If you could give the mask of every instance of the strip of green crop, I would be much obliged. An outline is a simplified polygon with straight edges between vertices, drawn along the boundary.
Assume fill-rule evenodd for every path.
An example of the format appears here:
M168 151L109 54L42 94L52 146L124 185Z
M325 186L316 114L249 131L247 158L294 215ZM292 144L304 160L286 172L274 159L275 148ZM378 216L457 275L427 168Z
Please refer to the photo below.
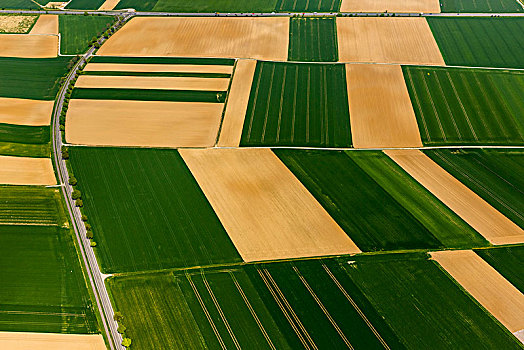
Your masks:
M38 5L30 0L3 0L0 4L0 9L16 9L31 10L35 10L40 8Z
M351 147L351 138L345 69L344 65L338 64L314 64L258 62L255 72L240 144L244 146L299 146L322 147Z
M338 49L335 18L290 18L289 46L288 53L288 61L329 62L334 62L338 61Z
M5 142L19 143L34 144L45 144L49 143L50 139L50 126L34 126L16 125L0 123L0 141Z
M447 65L453 65L481 67L524 68L524 35L524 18L510 18L506 17L494 18L427 17L428 22Z
M86 99L109 100L129 100L152 101L166 101L189 102L199 102L224 103L227 93L224 91L207 91L185 90L174 90L146 89L142 90L138 89L123 89L101 88L75 88L71 96L72 99Z
M89 61L92 63L109 63L132 64L172 64L195 65L224 65L233 66L235 62L235 59L221 58L201 58L157 57L131 57L99 56L95 56Z
M463 292L456 283L441 270L435 262L410 256L406 260L401 253L395 255L383 262L377 261L372 256L361 260L350 258L340 259L340 265L364 294L408 349L451 349L474 348L497 349L521 349L520 344L516 338L485 311L470 297Z
M212 78L230 78L231 76L230 74L222 73L187 73L165 72L130 72L122 71L118 72L110 71L85 71L81 74L88 75L111 76L140 76L163 77L189 77Z
M275 149L274 152L304 185L362 251L417 249L432 249L444 247L442 243L412 214L397 201L365 172L359 167L355 161L342 151L320 151Z
M403 70L406 82L421 133L422 139L425 145L447 145L451 144L462 145L524 145L524 120L518 117L524 114L524 72L476 69L403 66Z
M0 142L0 155L9 156L20 156L24 157L45 158L49 158L51 155L51 147L50 143L44 144L27 144L7 142Z
M97 10L105 1L106 0L71 0L67 6L65 7L68 9L93 10Z
M103 32L110 27L115 20L113 16L89 16L67 15L59 16L59 29L61 36L61 43L60 47L62 55L69 55L82 54L88 50L89 44L92 39L100 37Z
M513 13L524 12L524 8L515 0L441 0L441 11L444 12L457 13L461 12L468 13Z
M127 9L132 8L136 10L137 11L148 11L152 10L158 1L159 0L122 0L115 6L115 10L118 9Z
M512 247L508 247L484 249L475 250L475 252L493 267L511 283L523 293L524 293L524 275L522 270L524 265L524 246L514 246Z
M174 150L134 149L72 147L69 152L72 168L79 182L78 188L83 192L85 209L94 231L97 253L103 270L114 272L136 271L178 267L201 266L241 261L240 257L219 220L179 154Z
M322 1L300 0L279 0L276 6L276 10L280 12L316 12L314 11L323 12L337 12L339 11L342 0L326 0Z
M427 150L423 152L452 175L467 186L503 214L522 228L524 228L524 179L522 175L524 171L524 151L518 149L508 150L464 150L456 151L444 149L440 150Z
M153 8L153 11L162 12L218 12L222 13L227 12L246 12L250 13L257 12L270 12L274 11L277 0L252 0L248 1L228 0L215 0L211 1L207 0L194 0L190 1L184 0L158 0L156 4Z

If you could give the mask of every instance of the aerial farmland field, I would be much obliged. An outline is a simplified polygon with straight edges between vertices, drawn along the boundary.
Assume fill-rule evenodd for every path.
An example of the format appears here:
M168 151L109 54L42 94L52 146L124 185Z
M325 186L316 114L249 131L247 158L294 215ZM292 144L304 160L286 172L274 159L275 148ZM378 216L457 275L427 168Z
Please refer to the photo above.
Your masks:
M513 13L524 12L524 7L514 0L484 0L480 1L476 0L475 1L471 0L466 1L462 0L441 0L442 6L442 12L460 12L471 13L475 12L484 13L506 13L504 12Z
M99 8L105 1L106 0L71 0L67 6L67 9L72 9L91 10L95 10Z
M61 54L66 55L71 55L84 53L88 48L90 42L93 38L98 37L109 27L114 20L113 16L85 16L63 15L59 17L59 25L61 36ZM75 0L69 4L74 4Z
M38 9L39 7L36 3L30 0L3 0L1 4L0 5L0 9L24 9L31 10Z
M282 12L316 12L314 11L323 12L338 12L340 6L341 0L326 0L322 1L298 0L278 0L276 6L276 10Z
M335 18L290 18L290 36L288 61L316 61L323 62L338 61L338 51L336 33L336 25Z
M475 252L493 267L517 288L522 292L524 292L524 278L522 274L521 267L524 262L524 246L515 246L513 247L506 247L474 250Z

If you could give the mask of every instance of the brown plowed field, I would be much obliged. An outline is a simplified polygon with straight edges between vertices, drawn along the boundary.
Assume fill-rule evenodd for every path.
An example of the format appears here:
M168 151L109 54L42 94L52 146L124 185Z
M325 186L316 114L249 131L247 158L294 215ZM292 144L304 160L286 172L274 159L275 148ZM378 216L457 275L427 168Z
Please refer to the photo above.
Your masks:
M224 104L214 103L188 102L139 101L88 100L74 99L70 101L66 122L66 141L75 144L117 146L172 147L212 147L215 143Z
M126 72L155 72L159 73L163 72L184 73L216 73L231 74L234 66L214 65L185 65L163 64L125 64L103 63L88 63L84 69L84 71L103 71Z
M55 176L52 164L50 158L30 158L22 157L0 156L0 184L25 185L52 185L56 184Z
M253 58L286 61L288 53L289 29L289 18L265 17L180 17L173 18L160 17L140 17L132 19L106 42L98 52L98 55L121 56L160 56L195 57Z
M121 1L119 0L106 0L100 7L98 10L113 10L115 7Z
M80 350L105 350L106 348L102 335L59 334L49 333L6 332L0 332L0 348L6 350L32 350L36 349L43 350L67 350L71 349Z
M403 75L401 66L397 65L353 64L347 64L346 68L351 128L353 144L355 148L383 148L406 147L421 147L422 143L417 123Z
M211 78L189 77L158 77L136 76L111 76L81 75L77 81L74 87L83 88L111 88L124 89L128 88L133 89L156 89L179 90L192 90L215 91L227 91L229 83L229 78Z
M0 98L0 123L1 123L36 126L46 125L50 124L54 101L46 101L25 99L9 98Z
M59 31L58 15L40 15L40 16L30 32L30 34L51 34L58 35Z
M343 62L362 62L412 64L444 65L445 64L436 42L425 18L375 17L371 18L351 17L337 17L337 33L339 52L339 60Z
M501 275L491 266L473 251L469 250L463 251L448 251L432 252L431 257L441 265L456 281L511 332L516 332L524 329L524 295L520 291Z
M54 35L41 35L19 34L0 34L0 57L38 58L48 58L57 57L58 53L58 36Z
M358 248L315 199L275 155L270 149L208 149L204 150L184 149L180 153L214 209L240 254L245 261L253 261L356 253L361 252Z
M382 12L413 13L440 13L440 5L438 0L342 0L340 12Z
M489 241L494 244L524 243L524 231L518 226L507 218L459 181L448 173L419 150L388 150L384 152L453 211L476 230Z
M240 142L245 116L247 110L253 78L256 66L256 60L238 60L235 69L229 94L219 139L218 146L223 147L238 147Z

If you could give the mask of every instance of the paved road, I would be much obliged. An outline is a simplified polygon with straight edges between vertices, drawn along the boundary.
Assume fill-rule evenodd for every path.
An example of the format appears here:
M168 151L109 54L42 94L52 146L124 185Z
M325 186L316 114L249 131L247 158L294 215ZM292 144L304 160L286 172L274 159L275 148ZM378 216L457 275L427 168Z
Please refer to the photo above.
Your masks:
M65 81L59 93L56 108L53 117L53 160L59 176L59 180L62 187L62 191L67 203L67 207L81 252L82 259L85 265L89 281L94 293L98 309L102 319L103 326L103 330L107 337L111 350L120 350L125 348L121 345L122 339L121 335L117 331L117 324L113 319L114 312L104 283L103 276L100 270L93 250L90 246L90 240L85 237L86 232L84 224L81 218L80 210L75 206L71 196L73 189L68 183L69 175L65 162L61 156L62 141L59 122L59 118L65 98L67 88L77 72L79 68L87 59L93 55L95 48L91 47L83 57L76 63L67 76ZM115 23L113 27L118 28L133 15L128 14L122 19ZM100 45L105 39L99 39Z

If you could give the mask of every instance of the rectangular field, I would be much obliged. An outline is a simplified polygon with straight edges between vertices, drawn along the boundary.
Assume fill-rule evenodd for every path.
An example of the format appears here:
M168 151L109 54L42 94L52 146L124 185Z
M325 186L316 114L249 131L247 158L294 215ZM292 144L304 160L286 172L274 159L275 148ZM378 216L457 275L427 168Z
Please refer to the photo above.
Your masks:
M0 123L34 126L50 125L51 117L54 103L53 101L44 101L25 99L4 98L0 97Z
M29 32L29 31L34 25L38 17L37 16L25 15L21 14L19 15L13 14L9 14L5 15L0 13L0 33L13 33L24 34Z
M444 61L431 31L425 18L397 18L389 17L385 18L377 17L370 18L354 17L337 17L337 34L339 53L339 60L343 62L362 62L385 63L444 65Z
M144 73L157 74L159 75L163 73L181 73L224 74L232 74L233 66L223 65L195 65L173 64L151 64L107 63L97 63L96 62L87 64L83 71L88 72L125 72Z
M85 209L92 225L97 243L97 254L102 270L108 272L138 271L177 267L198 266L241 261L240 257L220 222L177 151L170 150L97 148L71 147L70 152L72 169L79 182L80 189L83 193Z
M323 0L318 1L304 0L278 0L276 7L276 11L283 12L338 12L340 5L341 0Z
M20 125L6 124L0 123L0 141L5 142L9 142L31 144L45 144L49 143L50 139L50 126L46 125L42 126L32 126Z
M430 150L424 151L425 154L495 208L519 226L524 229L524 180L521 175L524 170L524 151L518 149L496 150L489 150L463 150L459 151L443 150Z
M39 7L37 4L30 0L2 0L1 8L4 9L15 9L34 10L39 9Z
M56 179L51 159L47 158L33 158L4 156L0 156L0 163L2 166L0 169L0 184L23 185L56 185Z
M131 20L105 43L97 53L103 56L154 56L248 58L282 60L286 60L288 51L289 31L289 22L288 18L269 17L265 18L233 17L187 17L169 18L155 17L151 18L139 17Z
M87 51L90 42L94 37L98 38L114 21L114 16L89 16L67 15L61 15L59 19L59 24L61 36L61 54L68 55L82 54Z
M433 33L447 65L483 67L519 68L524 68L524 35L524 18L444 18L428 17L427 20Z
M442 12L461 13L459 12L470 13L487 13L491 12L496 13L513 13L524 12L524 8L515 0L442 0Z
M0 34L0 57L32 58L52 58L58 56L58 41L59 37L55 35L42 35L20 34Z
M227 91L210 91L188 90L145 89L132 89L110 88L75 88L71 95L71 99L99 100L114 101L122 100L129 101L153 101L176 102L199 102L209 104L221 104L226 100Z
M215 144L223 108L223 104L213 103L187 102L164 102L73 99L69 106L66 122L66 137L68 142L76 144L116 146L176 147L211 147Z
M122 0L115 9L135 8L136 10L147 11L152 10L156 12L204 12L208 13L219 12L221 13L232 12L236 13L241 12L247 13L260 12L270 12L274 10L277 0L253 0L249 1L225 0L195 0L191 1L181 0Z
M28 144L8 142L4 142L0 141L0 155L11 156L29 157L44 158L51 156L51 147L50 143L44 144Z
M384 12L403 13L440 13L440 5L439 0L399 0L401 1L393 0L342 0L340 12L375 12L380 13Z
M71 1L70 1L66 8L69 9L92 10L95 10L99 8L104 2L106 0L73 0Z
M403 66L404 74L421 133L422 139L425 145L448 145L452 144L463 145L524 145L524 123L520 117L524 114L524 72L510 71L456 68L413 67Z
M522 273L522 266L524 266L524 246L513 246L511 247L505 247L475 250L475 252L500 273L506 279L523 293L524 293L524 276Z
M232 58L217 58L195 57L143 57L139 56L135 57L115 56L102 56L94 55L90 61L92 63L107 63L131 65L145 65L151 67L165 65L165 67L172 65L176 67L175 65L186 66L229 66L229 73L232 70L236 60Z
M179 151L227 231L244 261L254 261L355 253L360 252L359 248L350 240L342 230L306 189L269 149L217 149L195 150L186 149Z
M188 77L167 77L123 76L109 76L83 75L78 78L74 88L101 88L124 89L151 89L174 90L213 91L227 91L229 84L229 78L210 78Z
M307 61L312 62L316 61L323 62L334 62L338 61L338 51L336 33L336 27L335 18L290 18L290 31L288 61Z
M0 274L2 285L0 292L0 331L72 333L98 333L98 325L91 302L70 231L51 226L17 225L0 225L0 263L2 267Z
M100 335L59 334L49 333L12 332L11 332L0 332L0 347L4 349L32 349L37 348L42 349L65 350L69 350L72 346L76 350L102 350L106 349L104 338Z
M295 146L318 147L351 147L351 138L345 67L340 64L308 64L292 63L258 62L253 83L240 144L244 146Z
M416 118L404 80L401 67L397 65L379 65L347 64L346 68L350 115L353 144L354 148L378 148L401 147L423 147Z
M38 19L33 27L30 32L30 34L50 34L59 35L59 28L58 15L39 15Z

